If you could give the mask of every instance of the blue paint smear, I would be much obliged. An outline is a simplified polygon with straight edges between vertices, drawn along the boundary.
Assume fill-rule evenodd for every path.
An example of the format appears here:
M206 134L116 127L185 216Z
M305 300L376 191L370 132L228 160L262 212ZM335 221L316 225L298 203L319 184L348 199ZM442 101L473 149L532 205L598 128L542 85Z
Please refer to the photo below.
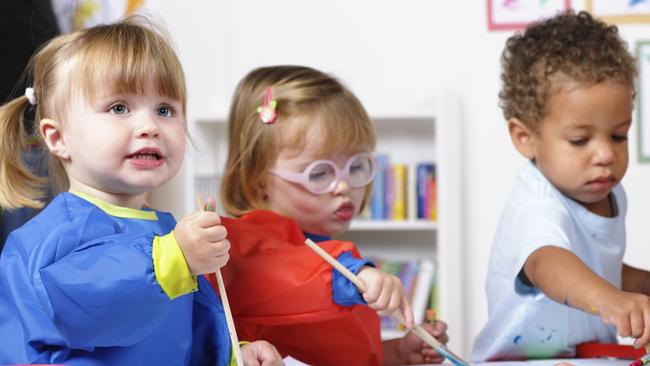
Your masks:
M513 342L514 344L518 344L519 342L520 340L521 342L522 336L520 335L518 335L514 337Z
M438 353L444 357L456 366L469 366L468 364L456 358L449 353L447 351L444 347L437 347L436 349Z

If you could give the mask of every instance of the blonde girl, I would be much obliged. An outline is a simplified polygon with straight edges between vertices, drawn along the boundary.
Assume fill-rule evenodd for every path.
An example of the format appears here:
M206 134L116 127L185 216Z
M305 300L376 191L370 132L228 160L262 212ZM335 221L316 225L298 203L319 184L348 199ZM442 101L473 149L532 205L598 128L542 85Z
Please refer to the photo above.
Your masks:
M362 258L353 243L338 241L330 238L347 230L351 221L367 202L376 168L374 156L375 134L371 121L358 99L337 80L313 68L294 66L273 66L253 70L238 84L231 107L228 126L229 152L222 187L222 201L227 212L236 219L222 218L233 244L229 265L224 268L229 296L233 297L233 311L238 330L245 337L262 337L275 344L282 355L289 355L309 364L326 365L369 365L439 362L443 359L412 335L381 343L378 312L402 312L410 326L412 314L399 279L375 269L369 261ZM304 245L305 238L311 238L363 280L367 290L362 296L354 286ZM436 336L446 339L444 322L427 328Z
M229 241L216 213L196 212L177 223L170 214L145 207L144 196L176 175L184 156L186 95L183 71L177 56L159 29L140 18L130 18L114 24L98 26L55 38L34 55L29 67L34 81L25 94L0 108L0 203L1 207L40 206L43 184L26 169L19 155L27 143L22 120L26 109L35 110L38 139L51 152L51 175L61 191L41 213L9 236L0 260L0 364L57 363L72 365L154 365L230 364L231 346L220 300L200 274L216 271L228 261ZM248 365L281 363L275 348L262 341L241 348Z

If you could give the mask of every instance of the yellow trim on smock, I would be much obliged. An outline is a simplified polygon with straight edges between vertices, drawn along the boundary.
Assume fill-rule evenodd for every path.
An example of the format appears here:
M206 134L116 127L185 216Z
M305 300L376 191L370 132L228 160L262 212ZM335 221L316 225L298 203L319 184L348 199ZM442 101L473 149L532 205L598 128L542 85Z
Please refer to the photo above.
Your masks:
M187 263L172 230L172 232L162 237L156 236L153 242L153 250L152 254L154 265L154 272L157 280L160 286L170 299L198 290L197 277L190 274Z

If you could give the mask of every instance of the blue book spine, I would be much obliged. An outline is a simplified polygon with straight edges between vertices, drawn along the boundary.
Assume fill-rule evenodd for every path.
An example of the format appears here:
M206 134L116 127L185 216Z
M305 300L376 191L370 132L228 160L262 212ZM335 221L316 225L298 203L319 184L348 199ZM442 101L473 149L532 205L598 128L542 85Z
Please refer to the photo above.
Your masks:
M378 166L378 170L373 183L373 190L370 204L371 208L371 219L376 220L380 220L384 219L385 205L386 179L386 168L388 165L388 156L381 154L377 156Z
M421 163L417 165L416 172L416 176L417 184L416 182L417 204L417 219L427 219L426 209L427 201L426 197L427 183L430 178L434 173L434 165L430 163Z

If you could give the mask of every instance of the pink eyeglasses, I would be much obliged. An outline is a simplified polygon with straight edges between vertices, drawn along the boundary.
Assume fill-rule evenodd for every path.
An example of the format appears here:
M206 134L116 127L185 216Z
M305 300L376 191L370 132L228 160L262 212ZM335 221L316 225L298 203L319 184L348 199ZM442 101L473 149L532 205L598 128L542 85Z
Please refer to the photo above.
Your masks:
M318 160L311 163L300 173L283 171L273 168L269 171L287 181L300 184L313 193L318 195L333 192L339 184L341 180L345 180L352 188L359 188L364 187L371 182L376 174L377 166L377 162L375 157L368 153L362 153L351 156L347 161L343 170L339 169L335 162L328 160Z

